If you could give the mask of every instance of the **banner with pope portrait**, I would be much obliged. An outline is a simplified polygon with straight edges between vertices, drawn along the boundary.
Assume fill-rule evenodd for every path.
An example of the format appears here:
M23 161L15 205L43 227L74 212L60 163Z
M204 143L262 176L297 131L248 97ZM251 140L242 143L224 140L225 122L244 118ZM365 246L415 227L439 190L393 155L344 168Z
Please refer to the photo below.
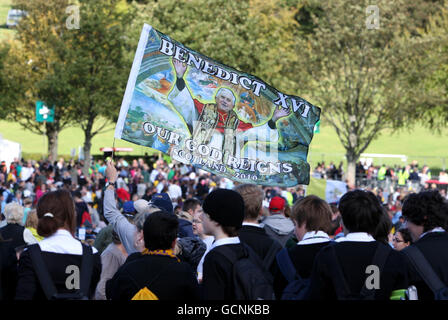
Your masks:
M237 182L286 187L309 183L310 166L307 162L308 148L313 136L314 125L319 121L321 110L300 97L284 94L252 75L236 70L188 48L164 34L145 24L138 45L115 131L115 137L140 145L160 150L179 162L186 163Z

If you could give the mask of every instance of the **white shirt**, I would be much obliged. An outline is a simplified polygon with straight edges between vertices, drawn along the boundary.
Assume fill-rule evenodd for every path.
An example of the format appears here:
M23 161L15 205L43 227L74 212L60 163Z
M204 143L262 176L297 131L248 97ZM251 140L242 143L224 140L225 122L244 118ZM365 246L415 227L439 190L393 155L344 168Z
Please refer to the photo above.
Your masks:
M337 239L334 241L339 242L349 241L356 242L369 242L376 241L372 236L364 232L356 232L352 233L349 233L343 237Z
M55 253L65 254L82 255L82 246L81 242L73 237L70 232L64 229L58 229L54 234L49 237L45 238L39 242L40 249L43 251ZM92 247L92 252L97 254L98 250L96 248Z
M207 236L206 238L202 239L201 239L206 245L206 250L203 255L197 267L197 277L199 281L202 280L203 271L203 267L204 259L206 255L211 249L214 240L214 236Z
M175 184L170 184L168 188L168 194L172 200L174 200L182 197L182 191L180 186Z
M328 242L331 240L327 233L326 233L322 231L312 231L305 233L305 234L302 239L302 240L297 243L297 245L306 245L319 243Z
M225 238L217 240L213 242L210 250L211 250L216 247L223 245L232 244L239 244L240 242L239 237L227 237L229 238Z
M21 180L24 181L28 180L30 178L34 171L34 168L32 167L22 167L21 174Z
M429 233L438 232L445 232L445 230L444 229L440 227L437 227L433 229L421 234L422 235L418 238L420 239L424 236Z
M244 222L243 221L242 226L252 226L260 228L264 228L259 224L255 223Z

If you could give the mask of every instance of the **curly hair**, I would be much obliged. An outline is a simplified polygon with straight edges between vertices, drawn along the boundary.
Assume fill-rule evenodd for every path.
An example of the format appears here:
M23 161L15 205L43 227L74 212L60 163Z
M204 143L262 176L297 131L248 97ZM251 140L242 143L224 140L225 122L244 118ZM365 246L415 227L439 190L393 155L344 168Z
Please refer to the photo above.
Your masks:
M403 228L399 228L396 232L398 232L400 233L402 237L404 242L406 243L413 244L413 243L412 239L411 234L408 228L407 228L401 227Z
M409 195L405 198L402 210L402 214L406 219L415 224L424 227L423 232L429 231L437 227L441 227L447 230L448 224L448 203L440 194L437 190L433 190L429 191L423 191L419 193L414 193Z

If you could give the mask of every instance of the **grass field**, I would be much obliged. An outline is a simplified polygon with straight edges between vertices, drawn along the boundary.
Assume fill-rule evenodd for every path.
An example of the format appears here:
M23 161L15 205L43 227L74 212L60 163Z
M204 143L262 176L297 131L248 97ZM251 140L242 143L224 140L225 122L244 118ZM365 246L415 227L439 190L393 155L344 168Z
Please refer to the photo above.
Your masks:
M448 128L440 134L436 134L431 130L418 126L413 129L393 134L385 132L375 140L371 144L365 153L393 154L406 155L409 162L416 160L422 165L427 164L434 168L446 168L448 164ZM315 135L311 144L308 159L311 165L314 166L321 161L338 163L344 160L344 150L334 130L322 123L320 133ZM43 153L47 147L47 142L42 135L36 135L24 129L15 123L0 121L0 134L6 139L21 143L23 153ZM59 138L59 155L69 155L72 148L78 149L83 143L83 132L78 128L68 128L61 132ZM14 31L5 28L7 13L13 0L0 0L0 41L13 36ZM98 135L93 139L92 154L100 154L100 147L112 147L114 125L110 125L109 131ZM135 150L130 154L142 155L146 152L151 153L152 149L132 144L121 140L116 140L115 147L131 147ZM385 163L390 164L405 164L396 158L373 159L375 164Z
M421 165L427 164L434 168L442 168L448 166L448 129L438 135L425 128L418 126L412 130L392 134L385 132L369 146L365 153L373 153L406 155L409 163L416 159ZM315 135L312 141L308 157L310 164L314 166L321 161L338 163L344 160L344 150L333 129L322 123L320 133ZM0 134L6 139L21 143L23 152L30 153L43 153L47 147L47 142L42 135L34 134L15 123L0 121ZM84 140L82 129L72 127L62 131L59 136L59 155L69 155L72 149L82 146ZM113 146L114 125L110 125L109 130L94 137L92 145L92 154L101 154L100 148ZM142 155L146 152L151 153L153 149L136 145L117 139L115 143L115 147L131 147L135 150L128 154ZM406 164L397 158L390 159L385 158L374 160L375 164L385 163L390 164Z
M14 31L7 28L6 27L6 21L8 10L9 10L11 6L12 0L0 0L0 41L9 38L13 36L14 32Z

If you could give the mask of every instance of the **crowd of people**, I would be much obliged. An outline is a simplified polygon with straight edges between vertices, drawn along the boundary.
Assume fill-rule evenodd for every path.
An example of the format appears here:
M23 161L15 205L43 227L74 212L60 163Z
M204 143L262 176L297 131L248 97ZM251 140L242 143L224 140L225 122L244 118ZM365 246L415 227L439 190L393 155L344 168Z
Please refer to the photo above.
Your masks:
M356 181L357 187L380 188L389 192L393 192L396 188L402 188L417 192L422 190L435 189L438 187L433 183L430 182L435 179L442 183L448 183L448 173L444 170L440 171L437 176L432 173L429 167L425 165L420 168L417 161L413 161L409 164L403 165L386 166L385 164L375 166L373 162L359 161L356 166ZM332 161L327 165L324 161L318 163L313 172L313 176L319 178L335 180L344 180L344 170L342 161L337 167ZM444 195L446 195L446 189L443 189Z
M419 190L405 184L392 189L386 186L366 186L362 188L349 188L337 203L329 203L314 195L307 195L305 187L284 188L239 184L184 164L167 162L155 156L128 161L122 159L93 162L87 175L83 171L83 163L61 159L57 162L20 160L0 165L0 199L2 220L0 226L0 300L78 299L113 300L210 300L303 299L307 300L364 299L415 299L415 291L421 300L442 299L448 278L448 255L444 249L448 243L448 205L446 193L428 188ZM371 265L378 267L378 275L368 276ZM379 181L383 171L381 166L375 173Z

